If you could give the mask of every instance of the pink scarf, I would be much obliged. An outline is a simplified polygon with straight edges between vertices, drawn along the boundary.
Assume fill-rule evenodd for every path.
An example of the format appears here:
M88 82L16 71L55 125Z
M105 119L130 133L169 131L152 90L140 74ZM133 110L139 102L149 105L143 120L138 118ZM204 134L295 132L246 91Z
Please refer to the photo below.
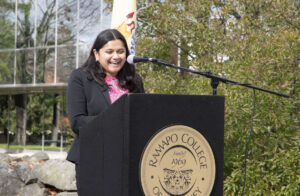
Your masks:
M128 93L130 91L127 89L122 88L119 86L119 82L117 78L113 76L107 76L106 75L105 80L109 87L109 95L111 102L112 103L113 103L124 94Z

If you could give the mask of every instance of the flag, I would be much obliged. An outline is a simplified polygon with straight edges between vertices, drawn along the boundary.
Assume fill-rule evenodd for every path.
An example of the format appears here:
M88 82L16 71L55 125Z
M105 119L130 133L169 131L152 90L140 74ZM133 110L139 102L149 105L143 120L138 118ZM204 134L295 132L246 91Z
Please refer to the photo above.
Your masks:
M137 24L136 17L136 0L114 0L113 5L112 19L111 24L111 28L116 29L121 32L127 41L128 46L130 51L130 54L135 54L136 46L136 28Z

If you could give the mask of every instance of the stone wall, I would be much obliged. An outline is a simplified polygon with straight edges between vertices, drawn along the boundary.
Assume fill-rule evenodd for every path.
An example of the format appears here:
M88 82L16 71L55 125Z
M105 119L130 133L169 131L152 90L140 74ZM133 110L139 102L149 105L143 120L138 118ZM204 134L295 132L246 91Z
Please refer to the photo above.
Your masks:
M44 152L37 152L31 156L17 157L10 156L4 153L0 153L0 196L46 196L50 195L63 196L77 196L77 192L75 174L75 169L73 164L65 160L55 159L49 159L49 156Z

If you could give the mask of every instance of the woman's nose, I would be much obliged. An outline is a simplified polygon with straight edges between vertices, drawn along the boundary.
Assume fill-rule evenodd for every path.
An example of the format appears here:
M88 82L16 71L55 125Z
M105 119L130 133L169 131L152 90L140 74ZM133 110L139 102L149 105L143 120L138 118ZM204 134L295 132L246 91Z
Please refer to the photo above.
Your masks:
M113 58L119 58L119 54L116 52L113 53Z

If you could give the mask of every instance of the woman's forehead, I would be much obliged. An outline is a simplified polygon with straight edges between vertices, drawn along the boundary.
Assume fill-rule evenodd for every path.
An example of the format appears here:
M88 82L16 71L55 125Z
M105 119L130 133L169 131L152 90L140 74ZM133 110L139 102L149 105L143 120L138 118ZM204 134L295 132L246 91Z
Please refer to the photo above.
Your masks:
M110 48L112 49L121 48L125 48L124 44L120 39L117 39L109 41L101 48L106 49Z

